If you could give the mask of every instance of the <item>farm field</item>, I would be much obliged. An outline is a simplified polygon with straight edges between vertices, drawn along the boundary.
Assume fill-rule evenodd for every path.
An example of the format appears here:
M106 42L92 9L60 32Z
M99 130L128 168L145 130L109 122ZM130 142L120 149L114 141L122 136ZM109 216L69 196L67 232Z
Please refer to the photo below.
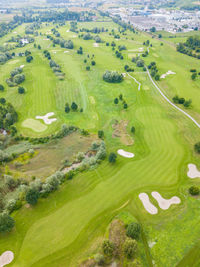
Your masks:
M176 73L155 83L170 100L176 95L193 100L190 108L179 106L200 124L200 78L192 82L190 69L194 68L200 71L198 60L177 52L175 47L169 43L161 44L162 40L152 39L146 33L126 31L127 35L120 34L121 39L115 39L109 34L113 28L117 33L119 26L112 22L78 22L78 29L85 28L103 27L109 31L98 34L104 42L94 46L94 40L84 40L76 33L69 31L70 26L68 21L65 26L59 26L57 30L64 39L73 41L74 49L61 48L58 44L54 48L52 42L46 36L55 25L43 25L39 30L42 34L35 37L35 43L41 46L41 50L34 47L33 42L24 47L15 49L15 54L30 49L34 60L30 63L26 62L25 57L16 56L0 67L0 80L6 89L0 95L13 104L19 116L16 126L19 133L26 137L37 138L53 135L64 124L76 126L89 132L90 136L80 138L76 132L56 142L56 147L47 144L31 159L29 164L22 166L24 175L40 177L47 176L59 169L62 158L67 157L72 161L74 153L81 151L85 152L97 135L98 130L104 131L107 154L123 149L134 154L134 158L126 158L119 155L115 164L110 164L106 159L96 167L79 173L59 187L57 191L39 200L36 206L31 207L26 205L12 214L17 224L10 234L0 234L0 254L7 250L12 250L15 256L10 266L22 267L37 266L79 266L82 261L98 251L99 245L106 236L108 226L114 218L124 212L130 213L142 226L143 237L140 243L142 250L140 257L141 266L174 267L186 267L185 262L190 266L198 266L199 260L198 254L200 229L199 218L199 197L191 197L188 193L188 188L192 185L200 185L200 179L189 179L187 175L189 162L200 168L199 157L193 150L194 144L200 141L200 130L190 119L170 105L161 95L151 81L146 71L131 62L132 58L149 49L149 54L145 59L145 66L155 61L161 76L170 70ZM26 90L25 94L20 95L15 87L8 87L5 81L13 69L22 66L26 78L22 85ZM154 191L159 192L166 200L176 196L180 199L180 204L171 206L166 211L160 208L157 201L150 195ZM124 73L124 80L120 83L107 83L101 78L107 69ZM48 50L65 75L64 80L59 80L53 72L43 51ZM138 195L142 193L146 193L159 212L153 215L147 212ZM128 145L123 138L113 136L115 123L119 125L127 125L123 130L132 140ZM113 41L118 45L125 45L127 49L122 51L123 60L117 58L110 45L105 44ZM65 104L75 101L83 111L65 113ZM55 113L52 118L57 118L51 124L47 124L36 116L43 116L51 112ZM124 109L121 102L114 104L114 99L122 94L129 108ZM134 72L127 73L123 68L126 64L134 68ZM25 23L14 30L24 35ZM5 43L13 33L0 38L0 44ZM80 46L83 50L83 55L76 53ZM152 46L148 47L144 43L149 39ZM131 131L132 125L136 128L135 135ZM9 165L10 171L14 173L14 166ZM94 66L90 63L93 59L97 62ZM90 66L90 71L86 71L86 66Z

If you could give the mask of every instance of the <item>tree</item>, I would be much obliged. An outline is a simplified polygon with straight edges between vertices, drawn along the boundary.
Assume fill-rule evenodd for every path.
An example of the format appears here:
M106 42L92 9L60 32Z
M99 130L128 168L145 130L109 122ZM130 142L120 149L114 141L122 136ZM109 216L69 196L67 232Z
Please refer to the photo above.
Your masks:
M34 189L35 188L30 188L27 193L26 195L26 199L27 203L32 204L30 205L35 205L37 202L39 197L39 193L38 190Z
M137 250L137 241L130 238L127 238L124 243L123 248L124 253L127 257L128 258L132 258L136 252Z
M127 228L126 235L131 238L134 239L138 239L140 235L141 229L140 225L137 223L133 222L129 224Z
M110 163L115 163L117 158L117 157L116 153L112 152L109 154L109 158L108 159Z
M134 135L135 131L135 127L133 125L131 128L131 131Z
M152 32L156 32L156 28L154 27L153 27L149 30Z
M121 94L120 93L119 98L122 102L123 98L123 95Z
M107 256L112 256L114 252L115 247L113 243L112 242L108 240L104 240L102 246L103 253Z
M7 214L5 213L1 213L0 216L0 232L10 232L14 226L15 224L15 223L14 219Z
M192 195L199 195L200 191L198 187L196 186L191 186L189 189L189 193Z
M195 72L191 75L191 79L194 80L196 79L197 75L197 73Z
M38 49L41 50L41 46L39 45L38 44Z
M93 59L93 61L91 61L91 65L93 66L97 64L96 63Z
M115 98L114 100L114 104L118 104L119 102L118 98Z
M4 91L4 87L1 83L0 86L0 91Z
M184 104L185 100L184 98L179 98L178 104L179 103L180 104Z
M72 110L75 111L78 109L78 105L74 102L72 102L71 107Z
M90 71L90 66L86 66L86 70L89 71Z
M30 55L26 57L26 62L30 63L33 59L34 58Z
M159 33L158 38L162 38L162 34L160 34Z
M25 93L25 89L22 87L18 87L18 93L20 94L24 94Z
M65 112L68 113L70 112L70 108L68 103L66 103L65 106Z
M128 107L127 103L124 103L123 108L125 109L129 108Z
M155 75L155 79L156 81L160 80L160 75L158 74Z
M103 139L104 135L104 131L103 130L99 130L98 133L98 137L101 139Z
M5 104L6 103L6 99L4 98L0 98L0 104Z
M144 60L139 59L139 61L138 59L136 63L137 67L144 67Z
M200 142L199 142L195 144L194 147L195 151L199 154L200 154Z

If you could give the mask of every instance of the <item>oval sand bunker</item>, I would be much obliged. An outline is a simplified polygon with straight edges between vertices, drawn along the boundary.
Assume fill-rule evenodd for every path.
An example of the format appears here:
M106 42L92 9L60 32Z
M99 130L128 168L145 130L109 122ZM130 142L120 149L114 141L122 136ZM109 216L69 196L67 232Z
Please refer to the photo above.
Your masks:
M158 213L158 209L150 202L149 197L146 193L140 193L139 196L140 200L142 201L143 205L147 212L153 215Z
M188 164L188 167L189 169L187 173L188 177L192 179L196 178L200 178L200 170L199 172L195 164Z
M153 192L151 193L152 197L154 197L158 203L159 207L164 210L170 209L169 208L170 206L174 204L180 204L181 202L180 198L179 198L176 196L175 196L170 199L165 199L157 192Z
M117 152L118 154L124 157L129 158L133 158L134 156L134 154L130 152L124 151L123 149L119 149Z
M45 124L49 124L48 125L57 120L56 118L48 118L54 115L54 112L50 112L50 113L45 114L47 115L41 116L36 116L36 119L40 119L44 121Z
M14 258L14 253L11 251L5 251L0 257L0 267L2 267L12 262Z

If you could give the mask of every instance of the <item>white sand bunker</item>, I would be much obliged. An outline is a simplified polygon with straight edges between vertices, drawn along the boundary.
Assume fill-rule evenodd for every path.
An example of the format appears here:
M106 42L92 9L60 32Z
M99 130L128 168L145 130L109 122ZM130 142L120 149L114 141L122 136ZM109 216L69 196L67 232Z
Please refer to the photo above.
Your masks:
M47 38L42 39L45 41L49 41L49 39Z
M93 47L99 47L99 44L97 43L93 43Z
M54 112L50 112L50 113L45 114L47 115L41 116L36 116L36 119L42 119L46 125L47 123L48 125L57 120L56 118L48 118L51 117L54 115Z
M158 209L150 202L149 197L146 193L140 193L139 196L140 200L142 201L143 205L147 212L153 215L158 213Z
M21 65L20 68L24 68L25 65Z
M123 149L119 149L117 152L118 154L124 157L129 158L133 158L134 156L134 154L130 152L124 151Z
M157 192L153 192L151 193L152 197L154 197L158 203L159 207L164 210L170 209L169 208L170 206L174 204L180 204L181 202L180 198L176 196L175 196L170 199L165 199Z
M2 267L12 262L14 258L14 253L11 251L5 251L0 257L0 267Z
M176 73L170 70L164 74L161 75L161 79L163 79L167 77L169 75L175 75Z
M68 53L70 52L66 50L65 52L64 50L64 53Z
M187 173L188 177L192 179L196 178L200 178L200 170L199 172L195 164L188 164L188 167L189 169Z

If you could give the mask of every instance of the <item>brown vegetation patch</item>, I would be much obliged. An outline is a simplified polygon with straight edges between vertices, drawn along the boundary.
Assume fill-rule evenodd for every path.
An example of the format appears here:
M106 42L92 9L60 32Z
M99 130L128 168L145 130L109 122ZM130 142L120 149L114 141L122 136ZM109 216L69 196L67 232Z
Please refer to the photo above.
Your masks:
M133 139L127 132L128 121L126 120L122 120L119 122L116 120L114 124L113 123L112 127L114 130L112 136L114 138L120 138L121 143L128 146L133 144L134 143Z
M109 240L115 244L116 250L116 255L120 256L120 255L122 251L122 246L126 238L126 235L125 226L123 222L117 219L116 219L110 224L109 233Z
M80 267L95 267L96 265L95 260L93 259L88 259L86 260L80 264Z

